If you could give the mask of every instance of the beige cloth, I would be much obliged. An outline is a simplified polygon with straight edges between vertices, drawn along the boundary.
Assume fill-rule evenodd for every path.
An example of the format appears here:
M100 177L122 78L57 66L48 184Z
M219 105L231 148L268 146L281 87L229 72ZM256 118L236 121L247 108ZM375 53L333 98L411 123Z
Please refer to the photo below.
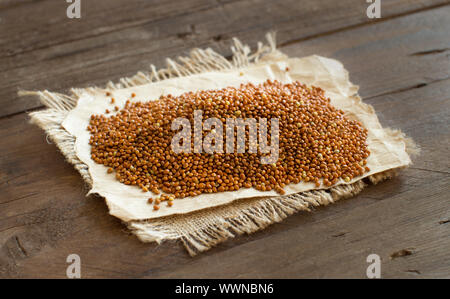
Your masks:
M149 219L176 214L181 214L229 203L238 199L279 195L274 191L262 192L252 188L235 191L201 195L189 198L176 199L172 208L161 204L159 211L154 211L152 205L147 204L147 199L155 195L150 192L142 192L140 188L123 184L117 181L114 174L107 174L105 166L96 163L90 158L89 133L87 129L91 114L104 114L106 109L112 110L113 105L122 107L133 92L137 94L131 101L145 101L158 99L162 94L178 95L184 92L208 89L215 89L230 86L237 87L244 82L261 83L268 79L275 79L285 83L297 80L308 85L314 85L323 88L331 99L331 104L344 111L348 117L361 121L368 130L368 143L371 154L367 160L370 171L362 176L354 178L349 184L368 176L394 168L405 166L411 162L406 150L406 146L403 140L387 134L382 128L373 109L361 101L356 95L357 87L350 83L347 72L339 61L317 56L310 56L303 58L284 58L274 62L264 62L254 66L223 72L208 72L191 76L168 79L162 81L114 91L115 104L110 103L110 98L100 91L85 93L81 95L75 108L67 116L62 125L71 134L76 137L76 154L81 161L88 165L93 184L89 193L96 193L105 198L111 214L125 221ZM317 189L313 183L302 182L285 186L286 195ZM342 179L337 184L346 184Z

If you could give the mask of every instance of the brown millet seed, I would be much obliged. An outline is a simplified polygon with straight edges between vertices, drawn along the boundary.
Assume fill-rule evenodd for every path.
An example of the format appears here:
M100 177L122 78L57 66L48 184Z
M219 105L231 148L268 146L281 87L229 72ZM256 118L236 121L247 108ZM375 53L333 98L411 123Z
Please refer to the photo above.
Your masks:
M150 190L155 194L159 194L160 190L165 193L164 199L170 199L167 194L180 198L196 196L200 194L233 191L243 188L255 188L261 191L274 190L280 194L284 194L284 185L308 182L329 187L337 183L342 179L347 182L369 171L366 160L370 153L367 144L367 131L360 122L347 118L342 111L333 107L322 89L313 86L309 87L298 82L286 84L269 80L261 84L243 84L239 87L229 87L218 90L206 90L194 92L187 92L179 96L165 95L156 100L132 103L127 99L125 106L115 116L92 115L88 129L90 133L91 157L95 162L114 169L117 180L125 184L139 187L146 192ZM226 130L225 119L230 118L265 118L269 121L273 118L279 119L279 158L276 164L260 164L261 155L257 153L249 153L248 127L246 131L245 153L241 154L227 153L222 154L190 153L177 154L172 151L171 144L172 138L177 132L171 130L172 121L180 116L186 118L193 124L193 110L203 110L203 120L214 116L222 121ZM204 138L209 132L202 132ZM270 128L267 136L270 141Z

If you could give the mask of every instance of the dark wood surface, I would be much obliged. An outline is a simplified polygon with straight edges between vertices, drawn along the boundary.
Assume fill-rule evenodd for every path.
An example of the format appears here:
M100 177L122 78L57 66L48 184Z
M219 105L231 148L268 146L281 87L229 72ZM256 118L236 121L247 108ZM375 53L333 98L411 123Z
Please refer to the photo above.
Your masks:
M82 0L82 19L67 19L65 1L0 0L0 186L0 277L65 277L68 254L75 253L81 257L82 277L155 278L159 277L186 278L206 277L235 278L366 277L366 256L374 252L382 258L381 273L384 278L450 277L450 131L450 2L445 0L417 1L382 1L382 19L370 20L365 14L367 2L352 0L332 1L204 0L160 1ZM191 47L211 47L223 54L230 55L229 42L234 35L254 46L268 30L277 30L280 49L293 57L317 54L341 60L350 73L351 80L360 86L360 94L366 102L374 106L383 125L401 129L415 140L422 150L414 165L393 179L368 188L356 197L307 213L299 213L258 233L236 237L195 258L190 258L179 243L169 242L158 245L140 243L117 219L108 215L106 205L98 197L85 197L87 190L79 175L64 159L53 144L47 143L43 131L28 123L27 111L41 108L35 98L17 98L18 89L66 91L71 86L83 87L107 82L147 68L150 63L162 66L164 58L186 54ZM391 258L392 253L409 248L411 255Z

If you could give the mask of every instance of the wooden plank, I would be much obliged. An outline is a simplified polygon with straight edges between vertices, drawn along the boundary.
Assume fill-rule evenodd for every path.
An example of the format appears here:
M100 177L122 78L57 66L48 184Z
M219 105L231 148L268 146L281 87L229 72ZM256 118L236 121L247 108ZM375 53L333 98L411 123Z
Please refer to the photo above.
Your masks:
M450 79L419 89L398 93L395 101L390 101L384 96L370 100L382 117L390 111L405 109L411 113L405 124L402 119L390 120L391 124L404 130L416 139L420 145L430 144L422 148L422 159L416 160L415 165L393 180L370 187L354 198L308 213L300 213L255 235L239 237L193 259L189 258L180 246L169 242L160 246L141 243L125 232L125 228L115 219L107 215L107 210L101 199L95 198L82 199L86 191L78 175L62 158L54 147L47 144L38 129L27 125L23 114L2 121L2 137L10 132L9 142L13 141L14 147L5 140L0 145L6 158L1 161L1 169L14 170L14 173L2 173L2 208L0 212L0 238L2 245L0 256L0 276L51 277L65 277L65 259L69 253L77 253L82 257L83 277L267 277L365 277L365 258L370 253L378 253L383 259L383 277L417 277L417 273L408 270L418 270L420 277L441 277L449 275L448 252L450 227L444 222L450 218L447 195L449 191L450 174L437 170L428 170L429 162L449 155L449 147L441 142L450 137L446 124L442 118L449 113ZM415 248L412 256L390 260L388 255L405 248ZM427 134L424 124L442 133L434 135Z
M105 34L137 27L141 32L149 24L156 28L156 39L162 35L159 25L163 24L169 27L177 27L173 22L181 17L188 16L191 23L185 23L186 27L178 27L177 37L184 38L192 35L222 33L212 29L232 26L233 32L247 31L241 25L250 25L254 27L265 26L266 31L279 23L291 23L283 27L291 30L294 23L303 27L300 36L291 34L288 36L281 31L281 42L288 42L295 38L301 38L369 21L365 13L368 4L345 1L334 3L322 0L316 1L305 1L300 4L296 1L286 0L277 2L261 0L234 0L225 2L221 1L194 0L184 1L179 0L169 1L129 0L131 1L108 0L84 1L82 7L82 19L70 19L66 17L67 3L55 0L42 0L38 2L21 1L23 2L0 5L4 30L0 33L0 57L11 57L36 50L70 42L99 36ZM382 17L387 18L448 3L448 1L413 1L409 0L395 1L383 1ZM200 25L198 32L190 26ZM23 24L23 16L26 16L27 24ZM221 40L220 36L214 36L216 40ZM211 13L216 19L209 18ZM209 28L212 26L223 26L216 28ZM266 13L262 19L261 12ZM231 36L222 36L223 39Z
M273 226L258 239L225 250L221 248L192 261L181 267L173 266L145 276L149 277L186 278L190 277L203 278L213 277L225 278L365 278L368 265L366 259L369 254L378 254L381 258L381 274L383 278L409 278L418 277L427 278L450 277L447 249L450 247L448 227L439 224L439 219L444 216L442 209L448 208L448 202L442 199L449 190L447 180L436 174L431 175L422 171L408 171L398 178L379 186L372 187L356 198L317 210L312 214L301 214L291 217L280 227ZM413 250L412 256L390 259L391 254L406 247ZM384 191L392 194L385 200L371 198L369 194L384 195ZM410 175L427 177L418 179L404 178ZM419 184L421 187L410 188L411 184ZM431 184L427 184L430 179L435 181ZM417 197L419 190L421 198Z
M41 106L35 98L18 98L16 93L20 89L36 90L41 89L63 91L71 87L104 84L108 81L131 75L140 70L147 69L150 61L161 66L165 58L185 54L191 47L212 47L226 55L230 54L229 41L235 35L253 45L262 38L267 30L278 30L279 43L283 44L370 22L365 13L367 3L348 0L333 2L323 0L302 2L291 0L276 1L262 0L231 1L226 3L203 0L179 1L150 1L136 0L130 1L106 0L84 1L81 20L69 19L64 15L67 3L52 0L5 5L0 10L2 29L0 38L0 117ZM383 19L449 3L448 0L399 0L393 1L383 1ZM24 15L28 21L23 25Z
M413 89L390 96L380 96L367 101L374 106L383 123L401 129L414 139L422 148L421 158L414 160L414 165L393 179L365 189L360 195L317 210L312 213L300 213L249 238L249 242L236 246L229 242L181 267L174 265L156 272L157 277L184 278L190 277L203 278L214 277L231 278L365 278L367 266L366 257L373 253L378 254L382 261L381 272L383 278L435 278L450 277L450 261L448 248L450 248L450 227L448 222L450 215L448 196L450 189L449 160L443 157L450 156L448 120L450 113L450 80L444 80L419 89ZM403 249L412 249L413 255L391 259L391 254ZM434 133L430 134L431 127Z
M367 100L377 111L383 125L400 128L415 139L422 148L422 154L412 167L391 181L370 187L354 198L308 213L300 213L253 235L239 237L193 259L186 254L179 244L167 243L161 245L143 244L129 234L120 222L107 214L107 209L100 198L83 198L86 190L79 176L52 145L46 144L44 134L37 128L28 124L24 113L0 120L0 234L0 277L65 277L67 255L73 253L81 255L83 277L277 277L365 277L366 258L369 253L377 253L382 257L382 277L450 277L448 260L450 212L448 206L449 176L449 132L448 128L450 91L450 80L441 75L434 65L446 63L446 52L425 55L409 54L441 48L440 38L450 25L447 19L448 8L440 8L337 34L288 46L285 50L294 56L301 56L311 51L342 59L349 70L353 80L361 85L363 95L369 87L371 95L384 94ZM408 77L413 72L424 72L431 77L438 73L436 82L419 87L396 92L396 86L388 81L395 77L408 76L396 82L414 83L414 77ZM394 251L414 247L413 255L392 259L388 258ZM376 57L381 67L377 68L375 62L367 63L377 51L385 51ZM396 44L394 37L403 42L401 47ZM426 73L426 67L434 69ZM420 22L424 27L414 26ZM421 34L425 30L430 34Z
M429 83L449 78L450 74L450 36L447 32L450 28L450 7L443 8L409 16L371 26L357 28L353 30L340 32L327 37L314 39L283 47L283 51L288 55L299 56L304 56L316 54L340 60L350 72L350 80L361 87L360 94L364 99L380 95L393 93L411 88L420 88Z

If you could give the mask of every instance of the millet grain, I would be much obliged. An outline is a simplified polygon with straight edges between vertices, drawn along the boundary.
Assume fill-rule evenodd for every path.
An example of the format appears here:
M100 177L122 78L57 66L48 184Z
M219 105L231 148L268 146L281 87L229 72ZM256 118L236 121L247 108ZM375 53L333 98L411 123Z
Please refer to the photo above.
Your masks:
M202 194L237 190L252 187L261 191L274 190L280 194L284 194L284 186L291 183L312 182L317 187L335 185L341 177L346 182L369 171L366 160L370 153L366 143L367 131L360 122L348 119L341 110L334 108L322 89L295 82L287 84L269 80L262 84L242 84L239 88L229 87L218 90L207 90L196 92L187 92L179 96L165 95L154 101L130 103L129 99L120 111L118 106L113 107L117 114L111 116L99 115L92 115L88 129L90 133L91 157L95 162L109 167L108 173L115 171L117 179L124 184L138 186L145 192L150 191L155 194L159 194L161 189L165 194L154 201L156 211L160 201L169 200ZM212 117L217 117L223 122L225 131L226 118L279 118L279 160L274 164L265 165L260 163L260 154L248 153L248 129L246 133L246 152L242 154L216 153L189 153L175 154L171 148L171 140L176 132L171 130L171 122L179 116L189 119L193 130L193 110L203 110L203 120ZM209 132L202 132L204 136Z

